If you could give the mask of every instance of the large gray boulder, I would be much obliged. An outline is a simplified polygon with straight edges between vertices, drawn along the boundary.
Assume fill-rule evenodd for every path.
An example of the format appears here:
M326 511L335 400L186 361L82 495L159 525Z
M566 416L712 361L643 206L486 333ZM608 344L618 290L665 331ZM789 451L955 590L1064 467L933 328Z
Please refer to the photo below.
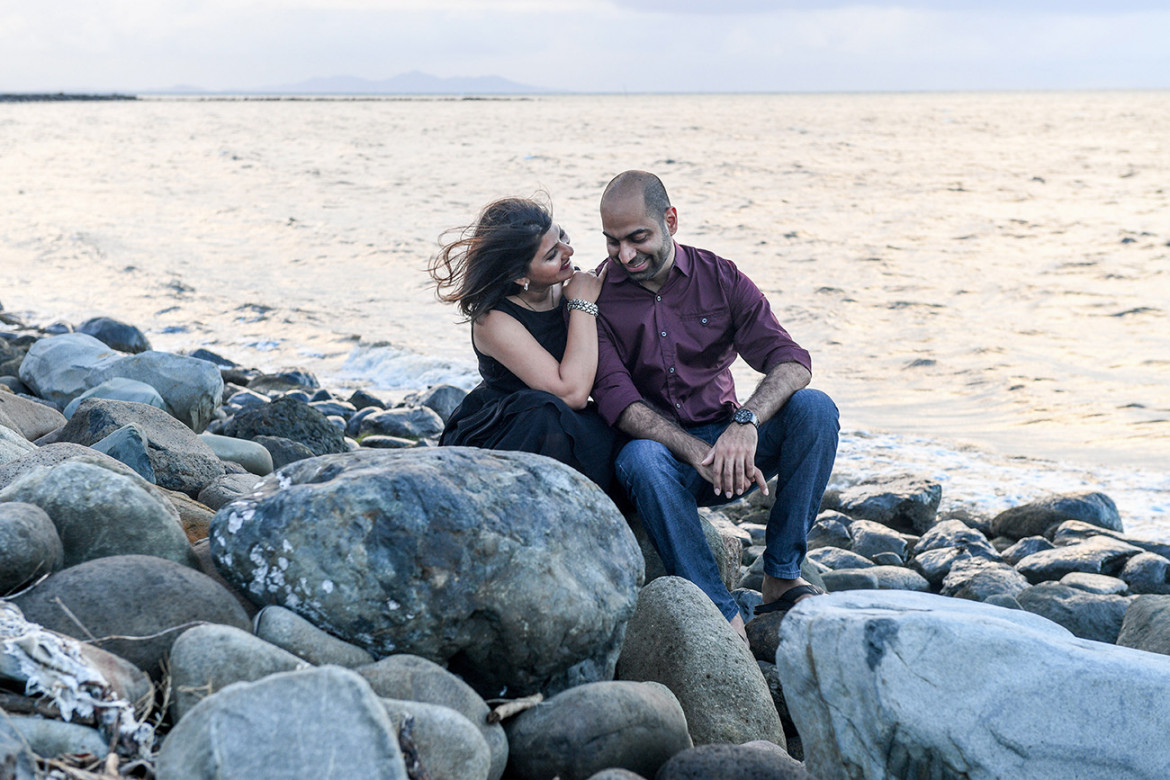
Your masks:
M621 680L661 682L675 694L686 715L689 732L695 744L726 742L735 744L763 739L785 746L783 731L766 682L748 646L739 638L714 604L696 585L680 577L667 576L656 579L642 589L618 663L617 676Z
M685 715L675 695L662 684L615 681L586 684L566 691L508 721L506 726L512 759L508 771L518 780L544 780L553 776L566 780L585 780L605 768L624 768L647 777L653 777L660 767L675 754L692 747Z
M817 777L884 778L898 777L1069 778L1166 777L1170 771L1170 753L1166 751L1165 723L1170 722L1170 658L1077 639L1061 627L1029 613L934 595L891 591L837 593L799 603L783 621L777 662L790 712L802 738L807 769Z
M12 598L28 620L54 631L83 640L123 657L156 679L161 676L161 663L179 634L198 621L221 623L248 630L250 623L244 611L227 590L201 572L155 556L128 555L95 559L55 573L35 587Z
M79 333L68 333L40 339L30 347L20 367L19 373L21 381L38 397L49 401L62 409L75 397L99 382L91 382L90 377L98 368L119 360L123 356L92 336Z
M20 502L2 502L0 506L0 595L13 591L41 576L61 569L64 561L63 547L51 518L38 506Z
M260 481L251 495L222 507L211 522L211 550L219 570L256 602L286 606L330 633L380 656L405 651L447 665L485 695L546 693L611 676L642 577L643 559L621 514L601 490L575 470L539 455L460 448L361 451L294 462Z
M1106 495L1098 492L1056 495L1008 509L992 519L991 526L993 536L1004 536L1014 539L1020 539L1031 536L1046 536L1051 529L1071 519L1118 532L1123 530L1121 519L1115 503Z
M233 684L200 702L169 733L159 753L156 768L157 780L217 780L221 778L280 778L284 780L318 780L323 777L404 780L408 778L395 728L382 702L363 679L352 671L330 666L270 675L261 680Z
M224 473L223 464L210 448L192 431L167 413L148 405L125 401L91 398L83 402L60 433L59 441L91 446L123 427L132 424L145 434L148 440L148 453L158 486L195 496L209 481Z
M119 377L138 381L153 386L165 401L171 413L194 433L200 433L207 427L222 399L224 384L218 367L213 363L195 358L152 350L124 357L95 368L88 379L90 386L95 386L112 378Z
M198 564L179 520L179 514L165 494L136 474L128 474L111 468L101 461L78 458L31 471L0 491L0 502L22 502L40 507L52 520L63 546L65 567L89 560L116 555L153 555L196 568Z
M838 491L826 493L821 509L836 510L852 518L877 522L900 531L921 534L928 530L935 521L941 497L941 484L911 476L876 477Z
M503 727L498 723L489 723L487 719L490 709L483 699L464 681L440 666L424 658L408 654L396 654L356 669L370 684L376 693L384 699L406 700L443 706L459 713L478 728L488 746L491 756L489 775L490 780L498 780L502 775L508 762L509 746Z

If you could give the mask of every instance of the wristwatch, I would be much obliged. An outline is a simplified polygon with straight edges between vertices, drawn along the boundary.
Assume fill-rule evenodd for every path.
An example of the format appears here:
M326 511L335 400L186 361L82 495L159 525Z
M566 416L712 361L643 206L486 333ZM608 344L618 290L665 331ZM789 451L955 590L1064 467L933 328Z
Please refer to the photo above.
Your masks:
M759 419L755 413L746 407L740 407L735 413L733 419L735 423L743 425L752 424L758 430L760 423Z

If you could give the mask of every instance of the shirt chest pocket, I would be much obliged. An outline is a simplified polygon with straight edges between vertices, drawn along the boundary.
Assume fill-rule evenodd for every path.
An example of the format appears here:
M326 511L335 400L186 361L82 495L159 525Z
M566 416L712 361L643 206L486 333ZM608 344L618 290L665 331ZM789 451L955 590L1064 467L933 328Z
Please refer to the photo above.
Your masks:
M699 364L714 362L718 357L731 348L731 322L730 311L725 308L706 309L683 315L680 319L682 335L677 344L679 358L684 362L699 361Z

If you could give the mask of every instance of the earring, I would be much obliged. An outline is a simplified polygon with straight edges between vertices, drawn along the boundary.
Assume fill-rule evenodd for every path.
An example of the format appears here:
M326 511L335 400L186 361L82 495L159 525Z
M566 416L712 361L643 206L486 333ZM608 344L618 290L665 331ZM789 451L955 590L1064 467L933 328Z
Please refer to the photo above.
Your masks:
M526 280L523 287L525 291L529 291L529 282L530 281Z

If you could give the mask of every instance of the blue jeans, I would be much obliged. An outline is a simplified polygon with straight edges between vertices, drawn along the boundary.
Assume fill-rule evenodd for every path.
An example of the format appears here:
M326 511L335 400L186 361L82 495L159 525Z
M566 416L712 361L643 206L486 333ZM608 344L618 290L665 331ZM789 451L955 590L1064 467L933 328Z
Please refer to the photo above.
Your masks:
M760 426L755 463L767 479L777 476L775 501L767 523L764 571L768 576L785 579L797 579L807 548L806 536L815 517L834 462L839 432L838 411L831 399L820 391L806 388L796 392L775 416ZM635 506L649 538L662 559L667 574L688 578L707 594L729 621L740 612L724 583L700 525L697 506L717 506L736 499L715 495L713 487L693 467L676 459L664 445L654 440L634 439L625 445L615 462L618 478ZM724 422L690 427L688 432L712 445L730 423Z

